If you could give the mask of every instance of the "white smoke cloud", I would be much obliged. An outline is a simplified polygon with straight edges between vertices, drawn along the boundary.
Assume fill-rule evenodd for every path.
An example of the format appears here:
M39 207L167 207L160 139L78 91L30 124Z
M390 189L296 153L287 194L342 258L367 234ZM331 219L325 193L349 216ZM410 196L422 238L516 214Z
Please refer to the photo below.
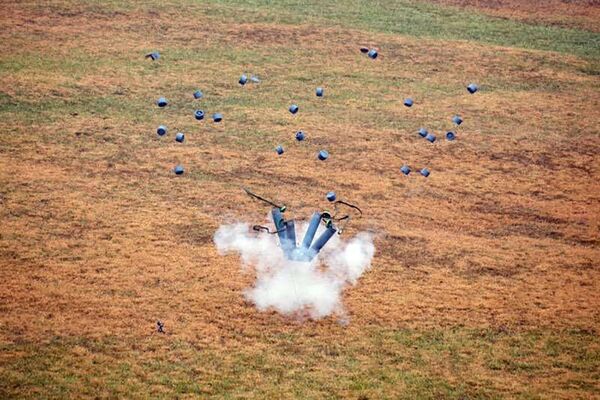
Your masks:
M347 242L342 241L338 235L334 235L319 255L310 262L291 261L287 259L279 245L277 235L253 232L248 224L239 223L221 226L214 235L214 241L220 254L236 252L240 254L243 267L254 268L257 276L254 286L245 292L246 298L255 304L260 311L272 309L286 315L306 316L317 319L333 314L343 316L344 309L341 299L342 290L350 285L355 285L360 276L370 267L375 251L372 234L360 233ZM298 231L297 238L302 239L307 229L307 224ZM320 235L321 228L315 237Z

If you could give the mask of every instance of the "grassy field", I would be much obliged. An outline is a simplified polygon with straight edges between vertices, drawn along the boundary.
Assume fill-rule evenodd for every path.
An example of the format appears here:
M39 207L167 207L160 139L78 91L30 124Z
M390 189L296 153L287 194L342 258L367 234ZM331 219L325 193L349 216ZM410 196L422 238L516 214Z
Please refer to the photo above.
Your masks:
M451 399L600 399L600 7L593 2L548 0L543 7L527 1L299 0L171 0L143 2L105 1L4 1L0 6L0 269L0 398ZM255 277L241 269L238 256L218 256L211 238L219 225L233 221L262 222L268 210L242 193L242 184L286 204L299 220L325 205L324 194L331 190L363 207L366 217L351 224L348 235L367 230L378 232L373 267L343 296L350 323L345 326L334 317L302 322L273 312L258 312L242 295ZM466 119L454 143L442 139L457 112ZM221 125L193 119L195 108L225 114ZM430 178L399 173L403 163L432 170ZM244 71L262 77L261 84L241 87L236 80ZM440 139L432 145L417 135L419 126L433 129ZM360 45L379 47L381 57L372 61L358 51ZM482 90L471 97L464 89L469 82L477 82ZM154 133L160 123L169 126L169 136L160 138ZM332 155L325 164L314 158L322 147ZM161 110L152 103L164 95L172 104ZM152 49L162 52L158 62L143 59ZM170 171L179 162L187 172L178 178ZM176 131L187 133L184 145L172 140ZM294 133L302 128L308 141L296 143ZM302 108L295 117L286 108L295 101ZM165 321L166 335L156 333L157 319ZM192 92L202 88L206 98L193 101ZM314 96L316 86L325 86L325 98ZM412 109L401 105L407 96L416 100ZM281 158L273 150L278 143L287 149Z

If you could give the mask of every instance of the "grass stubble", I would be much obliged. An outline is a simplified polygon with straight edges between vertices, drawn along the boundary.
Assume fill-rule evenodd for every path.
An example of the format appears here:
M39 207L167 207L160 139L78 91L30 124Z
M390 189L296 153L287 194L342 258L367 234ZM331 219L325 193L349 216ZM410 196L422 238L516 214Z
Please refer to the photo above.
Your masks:
M5 2L0 35L0 278L0 396L6 398L416 398L595 398L599 396L599 227L598 36L588 21L598 13L596 6L561 17L546 6L534 23L516 12L441 5L410 1L384 2L368 9L352 1L298 4L294 2L178 1L142 4L115 2ZM240 191L242 184L288 204L295 218L306 218L330 189L368 211L349 231L378 231L374 266L343 298L351 323L344 327L334 318L302 322L270 312L257 312L242 296L254 277L241 271L236 256L218 257L211 236L222 222L263 220L267 212ZM456 112L466 119L456 142L445 142L442 136ZM195 121L191 114L197 108L225 114L222 125ZM398 170L403 163L431 169L431 177L402 176ZM262 77L261 85L238 87L237 77L245 71ZM373 62L357 52L359 44L379 46L381 57ZM440 140L432 145L415 134L421 125L434 130ZM470 80L481 84L483 90L470 97L463 88ZM159 63L141 59L153 48L163 53ZM172 101L165 111L152 106L161 94ZM321 164L314 157L321 147L330 151L331 159ZM169 125L169 136L159 139L153 132L159 124ZM301 128L309 135L306 143L296 143L292 135ZM169 171L179 162L188 170L181 178ZM155 333L156 319L165 320L167 335ZM295 101L302 109L294 118L285 110ZM172 141L176 131L186 132L186 144ZM276 157L272 148L279 143L287 148L284 156ZM400 105L406 96L417 102L411 110ZM195 88L204 90L204 100L191 100ZM315 98L314 87L325 86L325 98ZM436 29L446 18L453 29Z

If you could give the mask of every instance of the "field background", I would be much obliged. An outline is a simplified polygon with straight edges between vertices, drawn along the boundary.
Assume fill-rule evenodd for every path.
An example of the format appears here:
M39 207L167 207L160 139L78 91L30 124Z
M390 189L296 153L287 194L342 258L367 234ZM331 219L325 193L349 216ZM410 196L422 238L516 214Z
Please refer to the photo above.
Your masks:
M600 7L596 1L534 1L290 0L160 1L3 1L0 5L0 313L0 398L148 398L527 399L600 398ZM346 327L335 318L302 322L270 312L259 312L242 297L254 276L241 270L238 256L218 256L211 237L220 224L233 221L264 222L267 209L243 194L241 184L287 204L299 220L325 205L324 194L330 190L364 208L366 216L347 231L348 237L364 229L378 232L373 267L343 296L350 322ZM451 143L441 137L456 112L466 118L456 141ZM225 114L221 125L193 120L195 108ZM399 173L403 163L432 170L430 178ZM243 71L261 76L262 84L240 87L236 81ZM415 133L421 125L433 129L441 140L431 145ZM357 50L361 45L379 47L381 57L372 61ZM169 126L169 136L159 139L154 132L159 123ZM482 90L471 97L464 89L469 82L477 82ZM152 105L160 95L172 101L165 110ZM321 147L332 156L325 164L314 159ZM143 60L145 52L160 50L160 61ZM309 140L296 144L293 134L302 128ZM156 334L155 320L164 320L167 334ZM179 162L187 168L180 178L170 171ZM172 140L176 131L186 132L186 144ZM286 146L285 156L277 157L273 149L278 143ZM293 101L301 106L297 117L286 110ZM199 87L206 96L195 102L190 94ZM314 97L315 86L325 86L325 98ZM409 110L400 103L409 96L416 102Z

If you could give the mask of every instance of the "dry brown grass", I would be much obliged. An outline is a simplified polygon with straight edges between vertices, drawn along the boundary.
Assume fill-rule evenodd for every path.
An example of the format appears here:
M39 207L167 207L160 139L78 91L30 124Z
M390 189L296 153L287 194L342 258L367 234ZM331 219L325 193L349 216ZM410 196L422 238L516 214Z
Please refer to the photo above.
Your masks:
M428 0L427 3L432 3L457 6L470 10L476 10L491 16L512 19L535 24L543 23L548 25L586 29L596 32L600 32L600 3L596 0L544 0L540 1L522 0Z
M585 73L586 61L571 55L399 36L306 24L299 26L215 20L198 7L163 10L154 14L141 10L98 13L79 6L43 9L12 3L4 6L0 51L9 59L33 63L16 69L4 69L0 77L4 116L0 122L0 279L0 342L9 350L0 355L0 368L11 369L28 354L62 354L65 371L86 370L92 379L79 395L127 393L127 389L105 387L114 360L131 363L137 377L153 375L144 365L157 357L196 369L198 382L221 378L236 365L236 355L267 357L272 366L291 361L279 353L283 345L299 364L289 368L297 373L315 356L314 379L350 379L347 365L327 358L336 351L354 358L360 372L394 360L368 356L395 347L385 331L445 332L460 343L476 340L462 331L509 333L517 338L534 331L546 338L577 330L591 337L588 354L597 354L600 323L600 188L599 77ZM216 227L227 221L263 221L266 210L243 195L242 184L288 204L296 218L306 218L330 189L362 206L367 213L348 233L369 229L379 231L373 268L343 298L352 322L345 328L334 319L301 322L269 312L263 314L244 301L242 291L252 283L235 256L219 257L211 240ZM463 364L423 348L424 372L454 385L465 384L475 392L494 387L490 395L513 397L528 391L556 398L595 396L599 390L588 370L564 369L527 372L492 368L467 345L459 351L471 361ZM210 113L217 107L226 114L222 125L193 122L191 89L203 88ZM404 387L393 380L384 389L334 388L328 395L349 398L364 392L377 397L401 395ZM248 370L242 375L249 388L276 390L278 381ZM442 130L457 111L466 118L456 143L445 142ZM260 87L238 88L235 78L246 69L265 78ZM364 42L379 45L383 57L374 62L360 56L356 47ZM399 168L403 163L432 169L430 178L400 175ZM21 382L28 388L2 387L6 394L41 395L41 387ZM110 350L94 353L78 340L115 341ZM160 66L148 65L141 56L152 47L164 51ZM439 139L433 146L417 136L419 126L434 128ZM164 92L174 105L163 112L153 110L152 101ZM548 367L553 359L537 347L530 359ZM289 376L280 385L282 397L298 396ZM491 349L509 360L510 336ZM160 122L170 126L169 137L160 140L152 133ZM482 91L470 97L463 88L470 80L482 84ZM313 158L319 147L329 149L332 158L323 164ZM170 397L170 386L155 384L146 392ZM185 146L172 142L173 133L182 128L189 137ZM308 143L295 144L292 135L298 128L308 132ZM313 97L313 88L324 81L327 93L321 101ZM295 119L285 109L295 99L303 107ZM168 335L153 333L156 319L165 320ZM169 170L180 161L188 172L177 178ZM198 366L195 354L224 363ZM417 102L411 110L401 106L401 100L410 94ZM272 148L282 142L288 151L277 158ZM592 388L568 387L572 379L590 384ZM214 55L214 60L198 59L203 51ZM414 368L414 362L405 360L398 368Z

